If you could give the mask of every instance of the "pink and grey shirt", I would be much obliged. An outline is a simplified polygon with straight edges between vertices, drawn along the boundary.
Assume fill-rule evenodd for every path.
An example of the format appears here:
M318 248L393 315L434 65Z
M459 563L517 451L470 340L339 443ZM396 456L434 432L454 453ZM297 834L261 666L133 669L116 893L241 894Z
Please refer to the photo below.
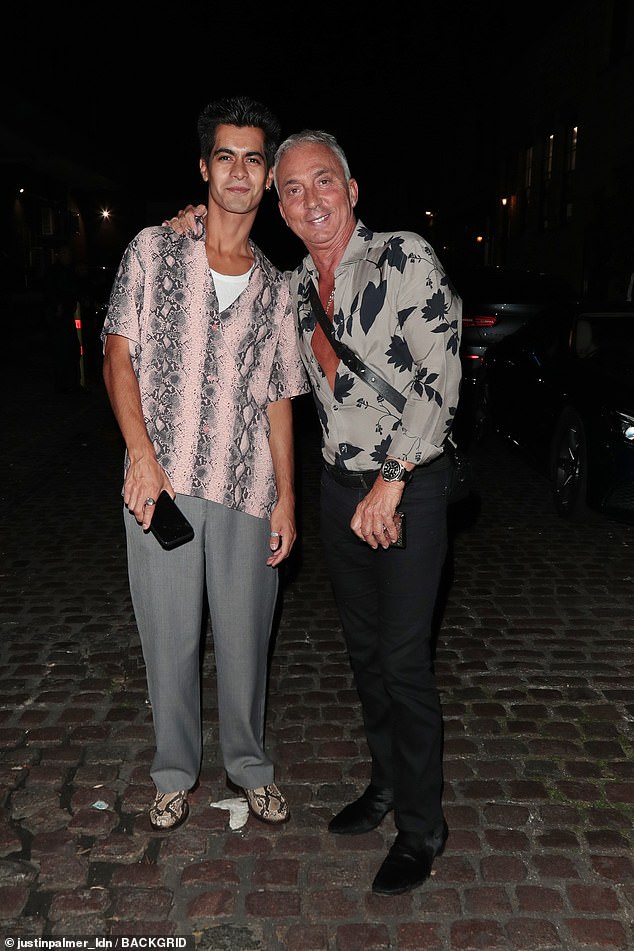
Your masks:
M246 288L229 307L220 312L203 240L177 235L171 228L151 227L140 232L127 247L116 275L101 337L114 333L128 338L133 366L138 379L145 422L159 461L177 493L203 498L258 517L269 517L277 497L269 440L268 403L306 393L309 388L298 351L287 280L251 242L255 263Z

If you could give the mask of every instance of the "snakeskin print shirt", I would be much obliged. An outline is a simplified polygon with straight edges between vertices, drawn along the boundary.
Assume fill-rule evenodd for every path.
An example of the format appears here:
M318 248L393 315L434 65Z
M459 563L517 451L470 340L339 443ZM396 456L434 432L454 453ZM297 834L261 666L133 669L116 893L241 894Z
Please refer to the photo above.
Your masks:
M160 463L167 473L176 492L210 500L257 517L269 517L277 497L269 439L268 403L306 393L309 387L299 354L286 277L251 243L255 262L247 286L231 305L220 312L203 241L177 235L171 228L149 227L140 232L126 248L114 282L102 335L117 334L128 338L133 366L138 380L146 425Z
M372 233L360 221L335 272L334 334L405 397L405 407L402 414L373 390L370 385L339 363L333 392L312 350L312 338L316 323L309 300L308 281L318 282L318 272L309 254L290 275L291 293L297 308L300 353L309 375L323 433L322 450L325 461L351 471L376 470L388 455L422 466L440 455L443 442L450 432L458 401L461 368L458 351L461 331L462 305L430 243L412 232Z

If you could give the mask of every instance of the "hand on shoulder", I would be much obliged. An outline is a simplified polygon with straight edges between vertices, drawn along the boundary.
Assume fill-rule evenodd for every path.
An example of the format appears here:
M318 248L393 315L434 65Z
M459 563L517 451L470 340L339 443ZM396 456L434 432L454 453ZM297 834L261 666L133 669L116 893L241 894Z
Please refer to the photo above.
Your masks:
M185 208L180 210L175 216L162 222L162 227L170 227L179 235L185 234L187 231L191 231L194 236L200 236L202 233L203 225L202 223L207 214L207 209L205 205L199 204L195 206L188 204Z

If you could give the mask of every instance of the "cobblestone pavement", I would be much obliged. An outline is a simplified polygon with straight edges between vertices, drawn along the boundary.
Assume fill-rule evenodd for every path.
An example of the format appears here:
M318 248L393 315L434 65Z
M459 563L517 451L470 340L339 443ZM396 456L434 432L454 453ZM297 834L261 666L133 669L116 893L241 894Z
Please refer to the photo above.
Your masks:
M129 599L119 497L123 450L102 390L76 398L47 396L37 365L29 378L9 367L3 381L3 437L0 686L0 919L2 936L194 936L199 948L223 951L433 951L477 949L622 949L634 947L634 865L632 860L634 669L632 642L634 527L594 517L582 525L567 524L551 513L547 485L502 447L475 455L478 496L452 522L452 544L437 641L437 670L445 717L445 806L451 836L429 882L408 895L392 898L371 895L369 885L395 833L390 816L377 831L348 840L327 834L327 819L366 786L368 771L360 714L335 610L319 554L315 508L319 453L310 427L300 440L301 543L284 585L280 625L271 667L267 741L292 808L292 822L277 831L250 819L241 831L230 831L228 811L208 807L229 794L218 758L213 649L209 634L204 659L204 766L189 822L171 837L155 837L147 822L153 737L141 654Z

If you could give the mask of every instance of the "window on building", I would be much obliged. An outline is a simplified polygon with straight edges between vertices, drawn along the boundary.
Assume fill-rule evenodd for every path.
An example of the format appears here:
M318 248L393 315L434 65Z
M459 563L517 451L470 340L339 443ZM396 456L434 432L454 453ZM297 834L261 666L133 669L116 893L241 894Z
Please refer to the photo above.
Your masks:
M554 204L554 194L553 171L555 144L555 136L551 133L545 138L543 146L542 169L540 188L540 222L542 230L549 230L557 226Z
M573 172L576 167L577 138L578 130L576 124L568 130L566 149L566 166L567 172Z
M532 146L526 146L519 152L517 164L517 190L516 213L515 217L517 233L521 234L525 232L528 226L530 209L533 197L534 151Z
M550 134L547 138L545 143L544 156L543 177L545 182L549 182L552 178L553 166L554 142L554 134Z
M575 175L577 154L578 127L575 123L567 128L565 164L562 194L563 217L565 221L570 221L573 215L573 206Z
M40 219L41 229L41 235L49 237L54 235L55 229L55 224L53 210L50 206L45 205L41 209Z
M525 151L524 158L524 191L528 202L530 200L530 196L533 178L533 147L529 146Z

